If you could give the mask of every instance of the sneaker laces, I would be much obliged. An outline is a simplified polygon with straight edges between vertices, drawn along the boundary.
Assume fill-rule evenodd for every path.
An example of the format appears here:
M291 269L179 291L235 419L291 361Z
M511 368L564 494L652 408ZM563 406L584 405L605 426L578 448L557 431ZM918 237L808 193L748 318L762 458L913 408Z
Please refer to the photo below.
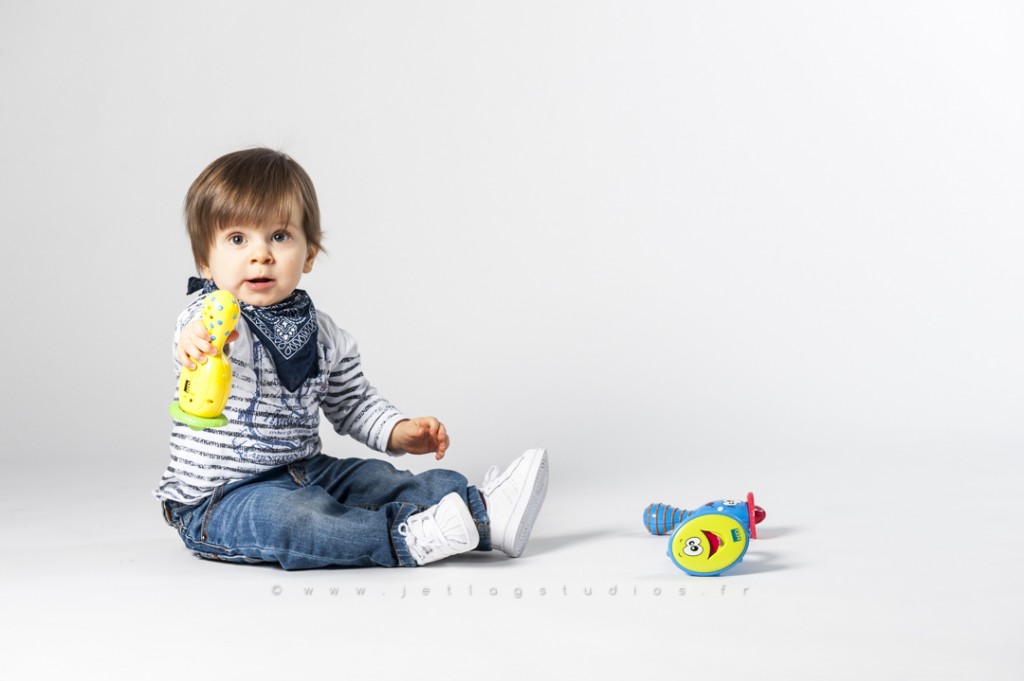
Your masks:
M489 494L494 486L498 483L498 478L501 474L497 466L491 466L484 475L481 485L479 487L484 493Z
M405 538L409 549L419 563L425 558L439 548L447 546L447 541L436 519L431 515L423 513L412 515L406 522L401 523L398 527L398 534Z

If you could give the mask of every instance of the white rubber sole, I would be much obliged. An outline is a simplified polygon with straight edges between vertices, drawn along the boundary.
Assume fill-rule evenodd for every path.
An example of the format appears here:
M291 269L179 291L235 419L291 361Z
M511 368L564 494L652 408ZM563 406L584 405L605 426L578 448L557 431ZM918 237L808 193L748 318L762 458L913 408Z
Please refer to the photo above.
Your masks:
M546 450L542 449L528 450L523 456L524 462L530 468L524 488L530 490L528 497L515 508L506 528L506 536L509 528L516 528L515 537L509 550L503 549L510 557L518 557L522 555L542 506L546 495L548 484L548 459Z

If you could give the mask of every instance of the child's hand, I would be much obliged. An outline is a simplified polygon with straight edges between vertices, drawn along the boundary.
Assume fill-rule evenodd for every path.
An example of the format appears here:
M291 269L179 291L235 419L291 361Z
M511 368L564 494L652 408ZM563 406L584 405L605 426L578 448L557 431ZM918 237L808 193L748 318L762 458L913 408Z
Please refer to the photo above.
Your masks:
M393 429L389 439L389 449L396 451L403 451L413 454L422 454L434 452L436 460L441 460L449 446L450 442L445 426L435 417L421 417L408 420L400 421Z
M202 364L207 361L206 357L216 355L218 351L211 341L207 329L200 320L196 319L186 326L179 335L177 346L177 356L182 365L191 370L197 369L197 363ZM238 331L234 330L228 337L226 342L231 342L238 338Z

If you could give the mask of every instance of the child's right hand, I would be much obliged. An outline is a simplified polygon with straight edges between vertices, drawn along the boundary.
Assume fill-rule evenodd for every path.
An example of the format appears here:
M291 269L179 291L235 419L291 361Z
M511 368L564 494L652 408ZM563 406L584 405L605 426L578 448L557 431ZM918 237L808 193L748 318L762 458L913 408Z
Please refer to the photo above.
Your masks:
M207 356L215 356L218 352L217 347L212 344L208 331L200 319L195 319L181 330L177 345L177 357L183 366L191 370L196 370L197 364L204 364L207 360ZM236 329L227 338L226 343L234 341L239 335Z

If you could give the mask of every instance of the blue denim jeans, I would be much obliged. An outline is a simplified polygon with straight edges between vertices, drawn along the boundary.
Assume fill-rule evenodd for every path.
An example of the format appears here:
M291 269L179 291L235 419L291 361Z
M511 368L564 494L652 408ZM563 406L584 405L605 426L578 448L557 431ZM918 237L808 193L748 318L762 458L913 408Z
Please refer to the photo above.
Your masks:
M411 515L435 504L452 491L458 493L467 503L481 538L477 550L491 550L489 520L479 492L458 472L435 468L419 474L399 470L386 461L375 459L337 459L323 454L222 486L199 504L188 506L170 501L163 502L165 521L177 529L186 546L200 557L235 562L277 562L286 570L339 566L416 566L398 527Z

